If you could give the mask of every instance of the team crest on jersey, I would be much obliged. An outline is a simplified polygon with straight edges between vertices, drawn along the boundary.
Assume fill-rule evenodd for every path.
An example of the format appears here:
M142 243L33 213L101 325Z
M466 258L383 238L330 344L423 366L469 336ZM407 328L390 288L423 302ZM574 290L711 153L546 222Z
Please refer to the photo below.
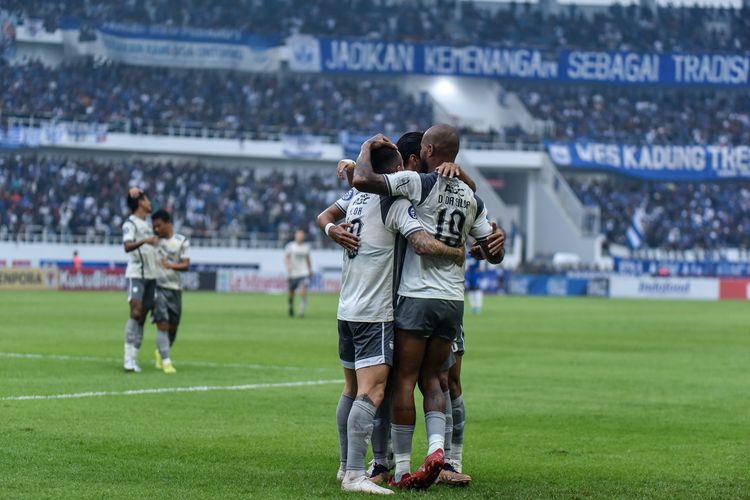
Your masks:
M353 197L354 191L353 189L350 189L348 192L343 195L342 199L345 200L349 200Z
M411 205L408 209L408 213L411 218L416 219L417 219L416 211L413 205Z

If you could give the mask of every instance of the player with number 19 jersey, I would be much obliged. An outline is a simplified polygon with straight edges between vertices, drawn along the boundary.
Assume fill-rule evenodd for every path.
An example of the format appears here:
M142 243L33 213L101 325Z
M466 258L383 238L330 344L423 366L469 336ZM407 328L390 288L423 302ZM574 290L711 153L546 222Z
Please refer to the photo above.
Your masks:
M439 240L450 246L459 247L464 245L469 234L479 242L487 237L493 232L484 204L480 198L474 194L466 184L458 179L441 177L437 172L426 174L409 171L402 171L384 176L390 195L407 198L414 204L418 216L426 231L432 234ZM412 248L407 248L401 280L398 296L459 301L464 301L464 271L462 267L447 261L436 262L432 257L417 255Z

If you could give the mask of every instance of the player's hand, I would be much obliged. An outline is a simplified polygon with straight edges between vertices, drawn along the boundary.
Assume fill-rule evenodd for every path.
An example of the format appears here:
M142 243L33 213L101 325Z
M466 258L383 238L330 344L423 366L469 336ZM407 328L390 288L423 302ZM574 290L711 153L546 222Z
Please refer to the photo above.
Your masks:
M441 176L449 178L459 177L461 173L460 167L456 164L451 162L445 162L436 168L436 170Z
M483 260L484 258L481 247L478 243L474 243L470 248L469 253L472 258L476 260Z
M161 259L160 262L161 266L166 269L171 269L172 267L172 265L165 259Z
M348 173L353 172L356 166L356 161L349 159L343 159L338 162L337 169L337 177L343 180Z
M351 251L357 251L360 245L360 238L347 230L353 225L349 223L344 223L332 226L329 232L329 237L345 249Z
M391 141L388 137L381 133L379 133L369 139L363 144L363 148L367 147L371 150L378 149L385 147L397 149L397 146L391 142Z
M506 239L506 235L504 231L498 227L496 222L492 220L491 225L494 232L487 238L488 244L488 249L490 253L494 256L498 256L504 249L504 244Z
M159 239L157 236L150 236L152 237L145 238L143 241L144 244L148 244L154 246L158 245Z
M136 198L141 195L142 191L141 188L135 186L128 189L128 195L132 198Z
M465 252L463 248L462 247L460 254L457 254L453 261L457 266L462 267L464 266L465 260Z

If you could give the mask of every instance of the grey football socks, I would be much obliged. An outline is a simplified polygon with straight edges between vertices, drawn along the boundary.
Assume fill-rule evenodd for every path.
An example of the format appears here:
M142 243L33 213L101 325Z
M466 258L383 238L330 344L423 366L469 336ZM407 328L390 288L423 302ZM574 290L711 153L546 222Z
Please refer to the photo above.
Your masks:
M425 414L426 431L428 443L428 455L429 455L444 447L446 417L444 412L436 411L430 411Z
M369 440L373 429L373 420L377 409L368 401L364 401L359 399L354 401L348 419L347 434L348 446L346 471L350 479L364 475L365 471L365 459L367 452Z
M372 443L374 463L388 467L387 458L390 433L390 406L388 398L385 398L377 410L373 422Z
M451 447L451 454L450 458L456 468L459 472L461 471L462 457L462 452L464 440L464 430L466 417L463 397L459 396L458 398L451 400L453 419L453 433Z
M405 425L391 424L391 433L394 452L395 466L394 481L399 482L404 474L410 473L410 462L412 446L412 441L414 430L414 425Z
M446 458L450 456L452 436L453 434L453 420L451 400L449 391L444 391L445 407L445 427L444 450Z
M169 336L168 332L159 330L157 333L156 342L159 354L163 360L170 360L170 345Z
M340 464L345 467L347 462L348 443L347 430L347 423L354 399L342 393L336 411L336 417L339 437L340 453Z
M305 312L306 305L307 299L306 297L301 297L300 300L298 310L298 316L300 317L304 316Z

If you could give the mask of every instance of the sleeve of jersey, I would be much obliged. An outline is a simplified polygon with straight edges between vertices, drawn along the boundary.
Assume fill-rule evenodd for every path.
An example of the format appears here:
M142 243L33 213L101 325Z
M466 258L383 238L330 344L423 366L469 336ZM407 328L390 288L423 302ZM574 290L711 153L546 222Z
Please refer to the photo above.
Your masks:
M122 225L123 243L131 242L135 241L135 226L131 221L127 221Z
M190 259L190 244L188 239L185 239L182 245L180 255L180 259L182 260L186 259Z
M335 204L345 215L349 205L351 201L357 192L354 188L352 188L336 201Z
M417 217L416 212L411 202L404 199L400 199L394 202L389 211L387 219L389 228L399 232L406 237L410 236L416 232L424 229Z
M390 174L383 175L388 188L389 195L403 197L415 203L420 203L422 192L422 184L420 175L416 172L408 171L403 171Z
M477 215L471 228L469 234L478 241L486 239L492 232L492 228L488 218L487 212L483 202L476 196L477 204Z

